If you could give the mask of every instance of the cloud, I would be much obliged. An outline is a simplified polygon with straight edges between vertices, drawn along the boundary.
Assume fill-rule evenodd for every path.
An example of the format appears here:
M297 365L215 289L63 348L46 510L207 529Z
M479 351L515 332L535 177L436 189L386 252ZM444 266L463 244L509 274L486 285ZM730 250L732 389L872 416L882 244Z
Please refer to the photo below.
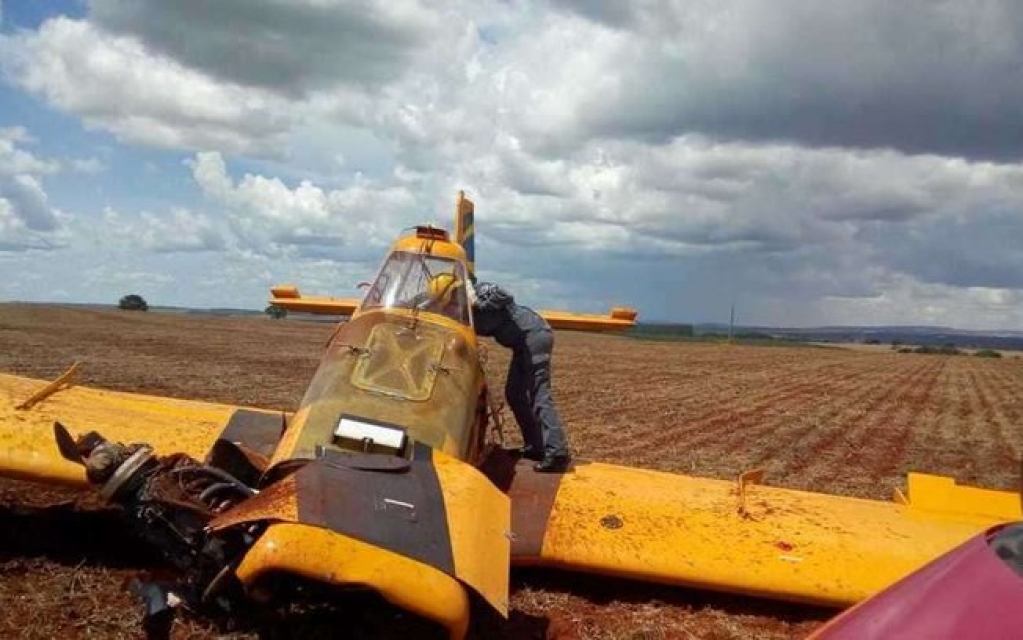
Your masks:
M1023 258L1014 239L1023 235L1023 164L971 161L934 155L908 155L889 150L807 148L789 144L722 142L700 136L683 136L660 146L639 142L595 140L555 162L523 152L514 156L513 166L525 166L559 188L557 195L513 188L504 171L506 152L498 146L455 167L471 177L478 206L477 229L481 267L512 274L524 283L557 274L567 292L558 294L600 311L611 303L629 301L659 318L706 318L710 306L727 309L729 297L739 296L747 312L787 323L802 324L806 313L830 322L839 318L826 314L820 300L870 298L887 295L892 317L909 315L913 298L901 301L908 306L894 311L898 298L928 286L1023 290ZM948 313L962 325L979 322L961 305Z
M90 22L59 17L46 20L36 32L26 31L10 36L0 36L0 60L6 73L21 87L44 98L59 109L79 115L87 124L107 129L124 140L158 146L216 148L233 151L270 150L289 125L289 117L283 102L264 91L216 81L169 58L151 53L140 40L125 36L112 36L98 29Z
M11 81L57 108L128 141L187 150L190 181L158 206L147 202L116 221L130 232L123 245L145 248L146 259L234 268L293 278L310 292L340 273L363 280L397 231L428 218L447 225L454 192L463 187L478 204L479 268L523 292L530 303L602 310L610 303L633 303L652 319L720 319L735 298L748 318L794 324L912 317L913 311L970 326L987 320L968 305L1015 304L1023 260L1013 241L1023 233L1023 167L1016 141L1023 132L1021 9L1008 1L823 4L803 0L712 2L480 2L218 2L95 0L84 19L51 18L37 30L0 35L0 59ZM6 133L8 163L40 185L60 168L31 154L23 131ZM103 160L120 167L117 152Z
M19 147L35 142L26 129L17 127L0 130L0 251L18 251L30 249L51 249L63 246L66 239L65 216L51 206L48 196L41 182L41 175L55 173L59 168L59 163L41 159Z
M988 330L1015 329L1023 325L1023 291L994 287L960 287L919 281L903 274L893 274L886 277L883 288L875 295L860 297L824 298L813 301L807 315L817 320L817 324L849 324L848 318L870 318L869 325L921 325L963 327ZM781 312L777 317L785 317Z
M0 176L7 176L23 174L47 174L54 173L59 170L59 163L41 159L19 147L27 144L31 144L35 142L24 127L12 127L10 128L0 128Z
M99 28L137 38L157 53L210 76L234 84L260 88L295 96L341 84L376 86L397 79L414 60L416 52L442 36L445 25L438 14L419 3L405 0L389 2L324 2L320 0L278 1L231 0L209 3L180 0L95 0L90 7L90 17Z
M797 146L718 142L699 136L686 136L658 146L632 142L592 142L578 152L554 164L543 158L515 157L510 163L501 150L465 162L466 167L486 165L472 181L487 190L486 208L499 211L499 218L482 224L534 228L552 243L569 241L590 249L610 249L626 238L638 241L657 239L663 247L675 243L680 251L695 247L728 248L736 242L773 251L802 247L810 244L853 241L857 232L875 225L894 227L929 216L1023 206L1023 165L970 162L937 156L909 156L888 150L860 151L834 148L814 149ZM523 167L557 188L551 191L518 188L508 179L509 163L515 172ZM575 229L578 225L595 230L589 240ZM619 228L622 234L608 233L608 228ZM516 242L514 232L504 240Z
M103 161L95 157L89 157L87 158L79 158L70 160L70 167L74 172L89 175L96 175L106 171L107 167Z
M102 236L116 238L122 247L131 250L143 249L158 253L218 251L226 248L224 233L217 224L206 215L178 207L164 215L144 211L136 215L126 215L108 207L102 214L103 227Z
M0 195L9 205L12 211L24 224L25 229L30 231L47 232L56 230L60 225L56 214L49 205L47 196L38 180L31 176L25 175L18 175L7 178L0 178Z
M225 162L219 152L198 153L188 164L199 187L209 201L223 207L231 230L243 247L258 252L289 252L294 255L331 254L339 261L374 259L402 225L402 219L414 210L415 199L410 189L399 181L391 184L360 180L343 189L324 189L305 179L292 188L278 178L246 173L238 182L228 174Z
M585 86L576 92L557 92L567 100L558 109L581 115L569 130L548 129L557 138L602 135L660 140L695 131L729 139L791 141L810 146L889 147L912 153L924 152L992 159L1023 157L1015 141L1023 135L1023 114L1015 107L1023 101L1023 70L1017 62L1023 55L1023 5L1009 0L957 3L916 0L894 3L878 0L853 3L820 3L809 0L747 0L734 3L632 3L629 9L612 9L610 3L561 2L568 24L562 25L565 51L587 50L591 59L600 59L604 81L596 83L581 63ZM541 33L536 57L550 52ZM565 61L572 64L579 55L570 53ZM585 20L571 23L572 12Z

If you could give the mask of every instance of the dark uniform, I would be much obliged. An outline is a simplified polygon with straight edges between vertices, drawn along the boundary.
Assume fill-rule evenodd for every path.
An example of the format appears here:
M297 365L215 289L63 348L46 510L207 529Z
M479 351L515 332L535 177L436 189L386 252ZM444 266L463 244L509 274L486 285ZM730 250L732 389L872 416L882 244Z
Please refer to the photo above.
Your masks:
M513 352L505 390L506 398L520 427L525 444L524 455L542 460L535 468L540 471L562 471L569 464L569 451L563 426L554 405L551 390L551 358L553 346L553 331L545 320L532 309L515 303L513 296L496 285L489 283L479 283L476 287L476 299L473 309L475 330L478 335L492 337L500 344Z

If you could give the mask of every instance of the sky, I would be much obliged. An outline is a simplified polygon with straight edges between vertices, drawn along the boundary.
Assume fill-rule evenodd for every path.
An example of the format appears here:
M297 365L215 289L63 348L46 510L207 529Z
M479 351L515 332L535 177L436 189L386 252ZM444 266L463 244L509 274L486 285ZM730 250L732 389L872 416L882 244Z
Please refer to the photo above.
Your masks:
M839 3L814 0L430 0L0 0L0 300L114 303L126 293L140 293L152 305L264 308L272 284L292 283L308 294L357 295L355 284L372 276L389 244L403 230L423 221L449 226L458 189L476 202L478 275L502 284L528 306L602 313L615 304L636 307L642 321L727 322L732 303L739 324L787 326L914 324L990 330L1023 330L1023 3L1007 0L864 0Z

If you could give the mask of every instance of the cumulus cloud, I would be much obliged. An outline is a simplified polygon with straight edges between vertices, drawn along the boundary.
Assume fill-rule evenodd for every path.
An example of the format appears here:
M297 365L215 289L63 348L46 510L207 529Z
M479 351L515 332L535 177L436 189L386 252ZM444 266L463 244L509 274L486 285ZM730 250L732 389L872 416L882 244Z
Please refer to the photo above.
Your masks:
M274 0L231 0L209 3L186 0L95 0L90 6L92 18L98 26L110 31L139 38L156 52L224 81L295 95L340 84L376 86L398 78L412 61L417 50L437 39L444 26L439 15L421 3L407 0L383 2L356 1L348 2L313 0L288 1Z
M90 22L58 17L45 21L39 29L0 37L0 64L16 83L61 109L79 115L88 124L108 129L124 140L168 147L208 147L234 151L269 150L287 128L289 119L284 103L267 92L213 80L171 58L151 53L140 40L127 36L112 36L98 29Z
M41 175L57 172L59 163L38 158L20 147L25 144L31 144L33 139L24 128L0 129L0 251L16 251L30 249L49 249L62 246L66 238L64 223L65 216L51 206L48 196L41 182Z
M227 247L223 232L216 223L204 214L181 208L175 208L167 214L161 215L152 212L144 211L136 215L127 215L108 207L103 213L103 237L114 237L125 248L135 250L139 248L160 253L218 251Z
M807 315L821 324L849 324L847 318L870 318L870 325L923 325L971 328L985 330L1017 329L1023 325L1023 294L1019 290L994 287L960 287L920 281L904 274L888 274L879 292L872 296L827 297L812 301L807 307ZM786 315L779 309L775 319Z
M37 175L54 173L59 170L59 163L39 158L19 147L36 142L24 127L11 127L9 128L0 128L0 175L7 175L32 174Z
M579 110L582 122L573 127L577 135L597 134L664 140L683 133L698 132L729 138L796 141L803 144L895 148L912 153L929 152L987 158L1021 158L1017 141L1023 133L1023 114L1015 107L1023 101L1023 69L1016 63L1023 55L1023 5L1009 0L986 0L958 3L917 0L894 3L879 0L851 3L819 3L812 0L745 0L735 3L693 2L682 3L654 2L630 3L630 9L610 8L618 3L560 2L567 15L578 15L590 24L565 26L569 50L588 41L609 43L598 51L606 65L604 72L610 80L582 91L564 110Z
M278 178L247 173L237 182L229 175L223 157L217 152L204 152L188 162L195 180L208 200L224 207L232 231L244 247L260 252L285 250L298 255L332 256L337 260L367 259L386 245L401 226L403 218L413 212L416 200L407 186L399 182L381 184L362 179L343 189L324 189L305 179L292 188Z

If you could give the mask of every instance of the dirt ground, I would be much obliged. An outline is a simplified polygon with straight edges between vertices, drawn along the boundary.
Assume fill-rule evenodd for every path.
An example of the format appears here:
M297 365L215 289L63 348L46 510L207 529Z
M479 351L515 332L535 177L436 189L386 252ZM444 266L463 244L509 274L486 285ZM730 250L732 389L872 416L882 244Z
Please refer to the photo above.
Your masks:
M558 333L555 355L554 392L578 457L728 479L745 469L763 466L772 485L887 500L909 470L943 473L966 483L995 488L1017 488L1023 425L1023 358L992 359L857 351L831 348L753 347L691 343L644 342L617 336ZM0 303L0 371L42 378L54 378L75 360L80 361L83 385L287 410L297 404L333 325L320 322L196 316ZM0 479L0 636L7 638L138 638L141 610L125 586L132 577L161 569L151 553L122 532L111 512L82 508L80 495ZM505 638L784 638L805 636L834 612L765 601L559 573L520 570L513 575L512 618L496 632ZM290 636L297 627L228 632L198 619L176 620L173 638L240 638ZM492 385L500 390L508 355L493 345L488 351Z

